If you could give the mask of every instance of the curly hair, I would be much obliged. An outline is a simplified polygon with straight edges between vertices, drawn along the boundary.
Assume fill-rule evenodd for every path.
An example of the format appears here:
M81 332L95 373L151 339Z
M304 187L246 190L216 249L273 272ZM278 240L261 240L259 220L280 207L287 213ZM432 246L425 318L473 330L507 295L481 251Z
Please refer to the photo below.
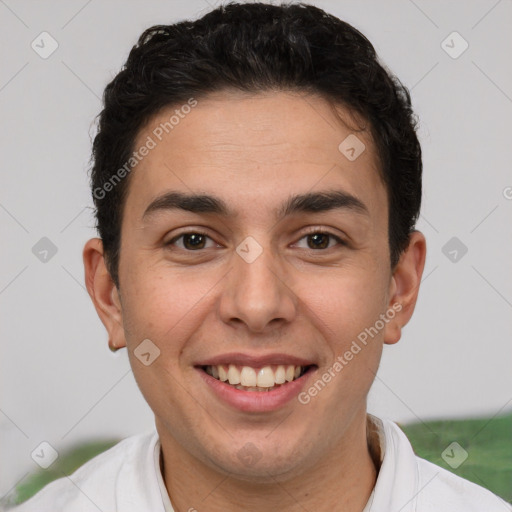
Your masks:
M319 95L334 105L343 105L366 121L377 150L381 177L386 187L389 209L388 230L391 268L395 266L408 243L410 234L414 229L420 211L422 166L421 149L416 133L417 120L412 110L409 92L393 74L381 63L371 42L354 27L317 7L300 3L273 5L259 2L251 3L230 2L211 11L196 21L185 21L170 25L156 25L144 31L131 51L123 68L106 87L92 150L91 182L98 233L103 242L107 267L115 285L119 286L118 269L122 216L130 175L112 185L112 175L123 167L130 171L135 162L127 169L137 136L146 123L165 107L182 104L220 90L233 89L255 93L266 91L296 91Z

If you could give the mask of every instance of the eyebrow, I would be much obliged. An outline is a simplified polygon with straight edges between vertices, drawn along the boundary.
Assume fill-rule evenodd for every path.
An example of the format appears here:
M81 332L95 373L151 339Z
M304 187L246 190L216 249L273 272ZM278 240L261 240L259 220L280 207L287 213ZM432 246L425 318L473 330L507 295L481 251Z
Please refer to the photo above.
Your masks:
M300 194L292 196L276 211L276 217L279 219L299 213L305 213L324 212L334 210L347 210L369 216L369 210L361 200L351 194L338 190ZM237 217L236 213L232 211L224 201L216 196L203 194L189 194L173 191L162 195L153 200L146 209L142 218L144 219L159 211L181 210L199 214L204 213L215 214L225 217Z
M278 218L282 218L296 213L303 212L313 213L314 212L324 212L332 210L349 210L359 214L369 215L369 211L365 204L358 198L344 191L324 191L322 192L309 193L292 196L278 212Z

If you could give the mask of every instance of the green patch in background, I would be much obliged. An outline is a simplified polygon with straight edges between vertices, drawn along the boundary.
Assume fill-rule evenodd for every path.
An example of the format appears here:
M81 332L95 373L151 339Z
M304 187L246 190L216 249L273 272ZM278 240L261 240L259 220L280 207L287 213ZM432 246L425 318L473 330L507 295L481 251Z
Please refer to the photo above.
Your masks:
M512 413L505 416L492 418L459 420L444 420L404 425L399 425L409 439L417 455L462 477L486 488L512 504ZM61 453L58 459L48 469L35 472L16 487L13 503L18 504L28 499L53 480L73 473L76 469L95 456L116 444L120 440L107 440L86 443Z
M409 439L416 454L420 457L448 470L457 475L488 489L512 504L512 413L504 416L492 418L460 420L444 420L404 425L399 425ZM464 452L461 452L457 445L467 452L467 458L457 467L458 463L464 458Z
M96 456L110 448L119 442L119 438L115 440L105 440L83 443L60 453L58 459L47 469L41 469L31 474L16 487L14 494L7 503L8 505L15 504L19 504L27 500L35 494L49 483L59 478L70 475L86 462Z

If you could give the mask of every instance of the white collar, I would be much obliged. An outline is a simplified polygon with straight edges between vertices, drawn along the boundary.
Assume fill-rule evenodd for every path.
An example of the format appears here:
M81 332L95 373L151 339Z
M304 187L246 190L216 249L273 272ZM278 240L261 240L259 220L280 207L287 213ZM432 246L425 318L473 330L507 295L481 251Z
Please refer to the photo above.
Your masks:
M156 442L154 449L154 455L153 459L155 471L157 478L158 484L162 498L163 503L165 512L174 512L163 478L162 474L160 461L161 459L161 444L159 438Z

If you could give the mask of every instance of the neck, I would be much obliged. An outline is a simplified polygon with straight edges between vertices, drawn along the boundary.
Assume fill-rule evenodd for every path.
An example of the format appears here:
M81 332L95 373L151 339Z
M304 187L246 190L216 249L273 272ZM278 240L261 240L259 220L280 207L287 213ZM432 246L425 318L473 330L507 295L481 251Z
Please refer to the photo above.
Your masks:
M378 461L374 460L378 451L378 443L371 431L367 430L365 414L351 425L339 442L320 458L318 462L305 470L288 478L281 477L270 483L257 483L239 479L232 475L217 471L204 464L185 450L172 438L163 439L161 434L163 461L162 473L174 510L181 511L237 512L241 510L251 510L251 512L266 512L273 509L278 509L283 512L301 512L305 510L326 511L361 512L366 504L375 484L378 472Z

